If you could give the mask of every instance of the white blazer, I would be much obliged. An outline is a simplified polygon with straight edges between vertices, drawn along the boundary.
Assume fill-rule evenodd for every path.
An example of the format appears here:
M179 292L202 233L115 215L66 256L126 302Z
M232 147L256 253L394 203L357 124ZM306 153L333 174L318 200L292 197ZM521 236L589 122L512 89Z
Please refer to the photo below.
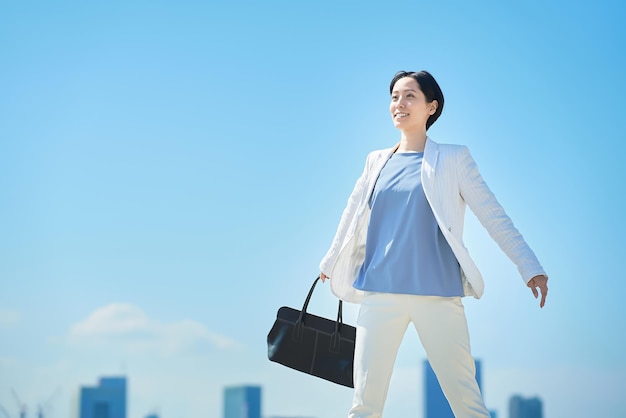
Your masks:
M484 284L481 274L469 254L463 242L463 231L466 203L494 240L517 267L525 283L535 276L545 273L536 257L484 181L467 147L458 145L439 144L427 138L422 165L421 176L423 188L439 227L459 262L465 296L481 297L484 291ZM386 162L397 149L399 144L392 148L374 151L368 155L363 173L357 181L341 217L338 228L329 250L320 263L320 271L330 278L332 292L339 298L348 302L359 303L364 293L352 287L365 258L365 245L370 214L368 203L378 177Z

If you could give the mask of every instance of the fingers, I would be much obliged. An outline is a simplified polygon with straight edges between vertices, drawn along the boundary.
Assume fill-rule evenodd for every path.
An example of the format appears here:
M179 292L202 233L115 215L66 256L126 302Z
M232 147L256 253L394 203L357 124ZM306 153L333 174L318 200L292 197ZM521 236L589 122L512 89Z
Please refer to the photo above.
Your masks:
M533 277L533 278L529 281L527 285L531 290L535 298L539 298L539 293L541 293L540 308L544 307L548 291L547 282L547 277L543 275Z
M548 289L546 285L544 288L540 287L541 292L542 296L541 298L540 307L542 308L544 307L548 291Z
M537 292L537 288L535 284L533 283L529 283L528 286L533 292L533 294L535 297L536 300L539 296L539 292Z

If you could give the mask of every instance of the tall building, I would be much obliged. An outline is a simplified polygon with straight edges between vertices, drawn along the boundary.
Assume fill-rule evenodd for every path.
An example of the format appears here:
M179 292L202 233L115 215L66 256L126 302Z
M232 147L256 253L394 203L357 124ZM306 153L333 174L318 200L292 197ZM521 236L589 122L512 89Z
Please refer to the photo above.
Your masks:
M127 383L125 377L104 377L99 380L99 385L94 387L81 387L80 391L79 410L79 418L126 418L127 414Z
M455 418L448 402L441 388L434 372L428 360L424 360L424 384L425 394L424 398L425 418ZM479 386L482 390L481 381L481 364L480 360L475 360L476 378Z
M261 386L234 386L225 388L224 393L224 418L261 418Z
M541 399L537 397L529 398L524 398L518 395L513 395L509 401L509 418L543 418L543 408Z

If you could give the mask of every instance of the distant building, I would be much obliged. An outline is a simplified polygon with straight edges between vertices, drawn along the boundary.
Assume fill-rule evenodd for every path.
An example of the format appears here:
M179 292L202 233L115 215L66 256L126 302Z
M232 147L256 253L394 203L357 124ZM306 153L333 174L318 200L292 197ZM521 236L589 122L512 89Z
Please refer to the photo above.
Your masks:
M81 387L79 398L79 418L126 418L127 414L127 383L125 377L107 377L99 379L99 385L94 387Z
M497 412L494 410L489 410L490 418L497 418Z
M261 386L234 386L225 388L224 393L224 418L261 418Z
M524 398L518 395L513 395L509 401L509 418L543 418L543 408L541 399L537 397L529 398Z
M424 398L425 418L455 418L448 402L441 388L434 372L428 360L424 360L424 386L425 394ZM476 373L476 377L479 387L481 387L481 364L480 360L475 360Z

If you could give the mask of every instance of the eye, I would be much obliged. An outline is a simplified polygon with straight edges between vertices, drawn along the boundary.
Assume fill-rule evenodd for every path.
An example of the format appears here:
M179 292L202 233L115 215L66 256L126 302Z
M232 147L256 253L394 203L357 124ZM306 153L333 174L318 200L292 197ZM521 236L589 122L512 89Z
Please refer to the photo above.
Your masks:
M407 97L409 97L413 98L414 96L414 94L413 93L409 93L408 92Z
M396 95L392 95L391 98L393 100L397 100L398 96Z

